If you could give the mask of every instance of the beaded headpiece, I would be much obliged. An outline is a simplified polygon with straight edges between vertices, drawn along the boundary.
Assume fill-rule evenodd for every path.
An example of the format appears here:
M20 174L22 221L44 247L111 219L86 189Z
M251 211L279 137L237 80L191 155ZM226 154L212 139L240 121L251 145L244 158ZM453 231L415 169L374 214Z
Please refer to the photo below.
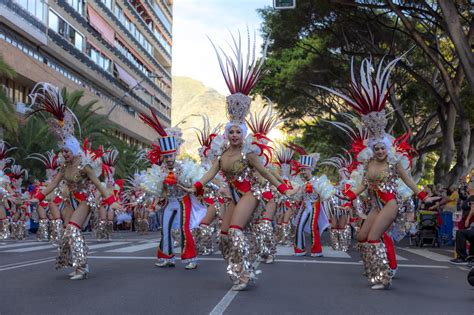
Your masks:
M30 112L26 115L29 117L40 112L46 112L52 114L55 119L48 119L50 130L60 141L60 147L70 149L74 155L79 154L80 145L74 135L74 122L76 123L80 131L80 124L73 112L68 108L64 101L59 88L51 84L45 82L41 82L36 84L29 96L31 101Z
M230 45L232 52L227 55L221 47L217 48L211 40L216 53L222 74L231 95L226 98L226 108L229 121L226 127L226 134L231 125L238 126L245 131L245 119L250 110L251 98L248 96L259 80L264 73L263 66L268 45L268 40L264 46L263 56L259 61L256 56L256 39L254 34L254 40L252 45L249 31L247 34L247 56L244 58L244 49L242 46L242 39L239 32L237 40L232 34L233 46Z

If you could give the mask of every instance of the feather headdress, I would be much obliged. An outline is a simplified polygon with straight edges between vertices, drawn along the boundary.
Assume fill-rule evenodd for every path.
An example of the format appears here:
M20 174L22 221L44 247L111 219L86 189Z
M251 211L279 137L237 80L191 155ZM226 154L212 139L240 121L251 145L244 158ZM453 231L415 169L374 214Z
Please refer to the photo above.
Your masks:
M175 153L177 150L180 144L177 138L180 134L180 128L167 129L163 128L157 117L154 109L150 107L151 116L147 114L143 113L139 114L140 119L147 125L156 131L158 135L157 142L160 151L154 151L155 155L157 153L159 158L161 155Z
M278 160L274 163L279 166L281 170L282 174L282 176L289 177L291 174L291 164L293 161L294 151L291 149L282 144L279 144L276 148L275 150L276 160Z
M211 128L209 117L205 114L201 115L203 122L203 126L201 129L195 128L197 137L200 145L199 152L200 157L203 162L207 160L213 160L214 158L211 148L212 141L218 136L221 128L222 128L222 124L219 124L213 128Z
M113 148L108 148L110 149L105 150L101 157L102 159L102 174L108 179L112 181L115 174L115 167L118 161L119 153L117 149Z
M249 112L251 100L249 96L250 92L254 88L258 81L265 72L263 68L268 44L268 40L264 43L263 57L258 59L256 55L256 37L255 33L253 43L251 41L250 33L247 29L247 48L245 57L245 49L242 44L242 38L239 32L237 39L231 34L233 45L229 45L231 49L231 53L226 53L222 48L218 47L211 41L217 56L220 68L227 86L231 95L226 98L226 106L228 119L235 124L239 125L245 123L245 118Z
M46 172L46 176L48 180L50 180L55 176L57 168L60 166L59 159L58 155L52 150L49 151L48 150L45 154L37 153L33 153L27 156L26 159L33 159L41 162L45 168Z
M7 157L8 153L16 149L16 147L12 147L8 148L8 143L2 140L0 140L0 170L4 170L3 169L6 165L10 163L14 163L14 159L10 157Z
M31 101L30 112L26 115L29 117L38 113L43 112L49 113L53 115L55 119L48 119L50 130L61 142L61 148L66 147L71 149L71 144L73 147L73 153L79 153L75 152L78 147L78 142L74 135L74 123L76 123L80 133L81 131L79 122L74 114L67 106L64 101L59 88L51 84L45 82L41 82L36 84L29 96Z
M385 135L385 129L388 121L384 110L389 94L389 83L391 73L398 61L402 59L403 56L394 59L384 67L384 58L380 61L374 78L374 73L375 68L372 63L372 59L363 58L360 68L360 77L357 81L354 69L354 59L351 60L351 80L349 88L349 95L346 95L333 89L319 85L314 85L331 93L345 101L351 107L361 115L362 121L368 130L370 138L377 140L383 139Z
M252 133L253 139L252 144L258 146L260 149L260 156L265 156L265 166L272 160L272 149L267 143L273 141L267 137L268 135L273 128L282 122L278 115L273 112L272 105L270 101L270 105L263 109L258 112L251 113L249 118L246 121Z
M307 152L304 148L293 143L290 143L286 146L296 152L301 155L300 156L298 166L300 168L307 168L314 169L320 157L320 153L307 153Z

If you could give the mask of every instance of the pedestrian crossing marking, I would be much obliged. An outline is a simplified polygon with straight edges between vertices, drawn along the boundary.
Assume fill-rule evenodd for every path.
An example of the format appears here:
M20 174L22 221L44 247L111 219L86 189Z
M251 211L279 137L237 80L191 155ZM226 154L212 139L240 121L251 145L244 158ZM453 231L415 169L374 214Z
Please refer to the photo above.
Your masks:
M40 242L23 242L21 243L17 243L5 245L0 245L0 250L8 248L21 247L29 246L33 246L41 244Z
M341 258L346 259L351 257L347 252L341 251L336 251L331 248L333 247L327 246L323 246L322 248L323 252L323 256L331 258ZM294 251L293 247L283 246L277 246L277 257L280 256L292 256L294 255Z
M109 250L105 252L118 253L132 253L148 249L152 248L156 248L158 247L158 243L152 242L151 243L147 243L143 244L129 246L122 248L110 250Z
M22 248L16 249L4 251L4 252L17 253L22 253L26 252L37 251L45 249L50 249L54 248L52 244L48 244L46 245L41 246L37 246ZM32 243L31 245L33 245Z
M404 248L400 248L400 249L423 257L434 261L441 262L449 262L450 258L450 257L443 255L427 250L420 249Z
M396 253L396 257L397 261L407 261L408 259L404 257L397 254Z
M111 242L107 243L102 243L88 246L88 249L95 249L111 247L116 246L127 244L129 244L129 242Z

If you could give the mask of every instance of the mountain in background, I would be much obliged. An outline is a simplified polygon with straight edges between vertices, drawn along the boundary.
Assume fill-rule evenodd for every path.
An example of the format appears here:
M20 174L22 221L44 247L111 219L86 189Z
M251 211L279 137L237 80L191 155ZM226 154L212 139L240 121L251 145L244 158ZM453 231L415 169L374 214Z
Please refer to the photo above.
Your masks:
M197 158L199 145L195 130L191 129L192 127L201 129L203 125L202 118L198 115L207 114L212 128L220 123L225 124L228 120L226 115L225 102L225 96L213 89L205 86L202 82L186 77L174 76L172 82L172 113L171 118L173 127L184 119L184 123L180 125L183 131L183 135L185 142L182 147L180 154L188 154ZM266 103L258 96L255 101L252 101L251 112L261 109ZM273 139L277 138L281 138L281 132L276 131L276 133L271 133Z

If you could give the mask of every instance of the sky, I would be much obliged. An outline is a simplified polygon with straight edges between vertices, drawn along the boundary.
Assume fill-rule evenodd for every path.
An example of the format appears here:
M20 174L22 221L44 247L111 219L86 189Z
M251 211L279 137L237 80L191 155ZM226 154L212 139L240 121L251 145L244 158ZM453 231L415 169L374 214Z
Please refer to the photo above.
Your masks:
M211 38L216 45L226 47L226 42L232 41L229 31L236 35L239 30L243 36L249 28L252 38L255 31L257 35L257 54L261 51L262 40L259 35L262 21L256 10L268 6L272 6L273 0L173 0L173 56L172 72L173 76L187 76L202 82L207 86L215 89L223 95L228 95L229 93L222 76L214 49L207 37Z

